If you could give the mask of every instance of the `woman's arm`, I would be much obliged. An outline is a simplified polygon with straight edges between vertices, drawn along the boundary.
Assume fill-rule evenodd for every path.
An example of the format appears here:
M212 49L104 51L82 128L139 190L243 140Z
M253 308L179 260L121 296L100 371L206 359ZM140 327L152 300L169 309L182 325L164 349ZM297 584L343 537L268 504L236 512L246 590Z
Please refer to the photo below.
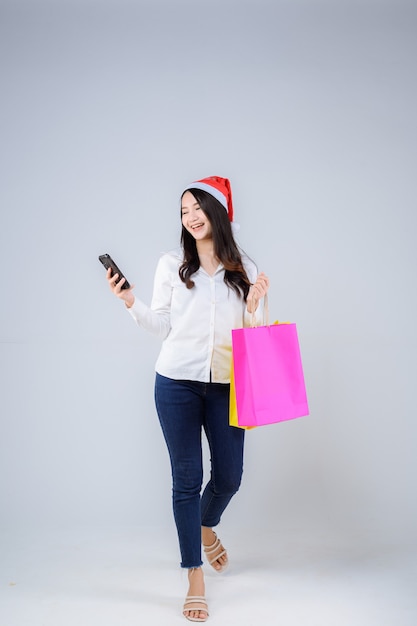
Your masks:
M133 293L134 285L129 289L122 289L123 279L117 283L118 275L110 276L111 271L107 272L107 279L111 290L115 296L124 301L132 317L138 325L156 335L162 340L166 338L170 331L170 314L172 290L169 275L164 269L161 259L155 274L152 307L148 306L135 297Z

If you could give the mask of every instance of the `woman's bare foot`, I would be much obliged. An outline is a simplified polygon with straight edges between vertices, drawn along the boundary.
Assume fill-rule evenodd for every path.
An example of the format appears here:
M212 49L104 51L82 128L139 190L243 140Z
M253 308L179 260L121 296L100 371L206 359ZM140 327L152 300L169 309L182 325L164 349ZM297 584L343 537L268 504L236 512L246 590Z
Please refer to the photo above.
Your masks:
M209 562L216 571L220 572L225 569L228 563L228 558L227 553L221 542L217 537L216 533L211 528L202 526L202 542L205 553Z
M183 612L184 616L189 619L197 619L203 621L207 620L208 614L207 606L204 599L205 595L205 590L204 575L201 567L197 568L192 568L188 570L189 588ZM193 597L202 598L194 602L190 600Z

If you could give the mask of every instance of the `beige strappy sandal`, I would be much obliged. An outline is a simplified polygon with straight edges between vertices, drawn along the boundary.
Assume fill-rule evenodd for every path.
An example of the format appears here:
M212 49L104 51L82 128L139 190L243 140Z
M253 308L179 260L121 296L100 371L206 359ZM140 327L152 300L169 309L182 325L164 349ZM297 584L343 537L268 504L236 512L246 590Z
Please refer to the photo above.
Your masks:
M210 546L205 546L203 543L203 548L205 553L208 557L209 563L218 573L223 572L228 566L228 560L219 568L214 567L214 563L220 558L226 555L227 559L227 551L223 548L223 550L217 554L211 560L211 556L220 548L218 547L223 547L219 538L217 536L215 532L213 531L215 538L214 543Z
M184 616L190 621L197 622L203 622L207 621L209 615L208 610L208 606L206 600L204 596L187 596L184 603L183 612ZM201 617L195 618L185 615L185 611L198 611L206 613L206 617ZM198 606L188 606L193 604Z

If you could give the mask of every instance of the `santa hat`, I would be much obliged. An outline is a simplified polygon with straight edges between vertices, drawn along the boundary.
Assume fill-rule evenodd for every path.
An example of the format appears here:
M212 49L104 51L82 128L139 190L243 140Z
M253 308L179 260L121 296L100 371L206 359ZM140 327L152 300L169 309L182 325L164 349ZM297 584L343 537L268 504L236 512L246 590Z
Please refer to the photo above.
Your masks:
M227 212L230 222L233 222L233 208L231 187L230 182L228 179L216 176L212 176L193 182L187 186L184 191L186 191L193 188L205 191L214 197L223 205Z

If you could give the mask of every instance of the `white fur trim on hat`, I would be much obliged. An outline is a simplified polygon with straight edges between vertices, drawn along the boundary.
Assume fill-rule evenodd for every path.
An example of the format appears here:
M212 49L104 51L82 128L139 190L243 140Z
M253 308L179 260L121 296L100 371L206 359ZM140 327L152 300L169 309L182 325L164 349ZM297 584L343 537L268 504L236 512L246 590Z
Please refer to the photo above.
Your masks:
M205 191L215 197L224 207L228 212L227 199L224 194L223 194L217 189L213 186L206 183L200 182L194 182L187 186L184 191L194 188L199 189Z

